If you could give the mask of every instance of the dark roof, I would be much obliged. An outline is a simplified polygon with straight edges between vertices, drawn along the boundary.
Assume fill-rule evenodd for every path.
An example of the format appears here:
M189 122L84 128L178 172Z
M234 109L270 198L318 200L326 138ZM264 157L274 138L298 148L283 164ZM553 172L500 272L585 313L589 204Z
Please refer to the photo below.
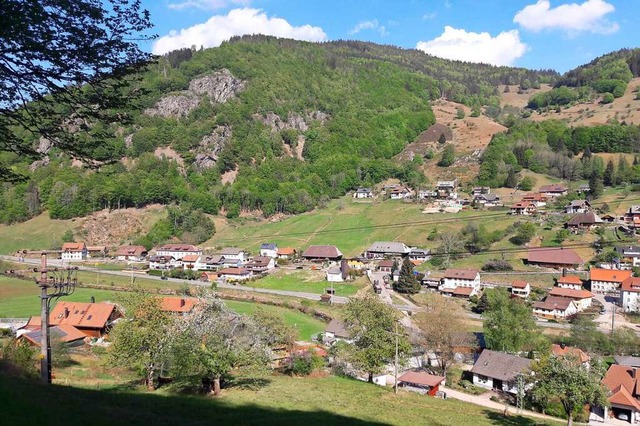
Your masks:
M568 190L568 189L565 185L559 184L552 184L550 185L544 185L539 188L538 192L542 193L547 192L563 192Z
M325 329L325 332L333 333L337 337L341 337L346 338L350 337L350 333L346 329L344 323L341 321L336 319L332 319Z
M261 243L260 249L273 250L277 250L277 245L274 243L263 243L262 245Z
M628 356L614 355L613 357L616 364L626 366L636 367L640 367L640 357Z
M117 251L116 256L142 256L143 254L148 252L146 248L143 246L135 245L133 246L121 246Z
M302 255L302 257L309 258L320 258L318 259L327 258L329 259L334 258L341 258L342 254L338 248L334 246L328 245L311 245Z
M548 296L545 300L534 303L533 308L535 309L550 310L548 311L558 310L565 311L570 306L574 299L568 297Z
M244 251L240 248L234 247L229 247L225 248L219 253L224 256L227 255L227 256L232 255L237 255L243 252Z
M529 370L532 360L500 352L485 349L481 354L471 370L472 373L500 380L507 381L515 379L518 374L525 373Z
M203 251L199 248L193 245L185 244L166 244L156 249L156 251L167 251L184 252L193 251L199 252Z
M593 212L586 212L584 213L579 213L572 217L567 223L568 226L593 225L599 223L603 223L602 219L597 215Z
M531 248L528 252L528 262L533 263L568 265L578 265L584 262L573 249L562 248Z
M268 256L256 256L256 257L252 259L252 261L247 264L247 267L268 267L269 264L272 260L272 258Z
M446 270L444 274L444 278L474 280L477 276L479 272L477 270L457 269L453 269L451 268Z
M439 123L435 123L423 132L418 136L417 141L422 142L439 142L440 136L444 134L446 140L448 141L453 139L453 133L451 129L447 126L443 124Z

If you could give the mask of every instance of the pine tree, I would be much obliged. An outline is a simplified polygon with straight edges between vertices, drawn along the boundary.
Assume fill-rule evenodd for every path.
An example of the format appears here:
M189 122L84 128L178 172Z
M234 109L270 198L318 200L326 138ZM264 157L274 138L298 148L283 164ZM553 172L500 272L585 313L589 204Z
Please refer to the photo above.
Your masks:
M613 186L615 182L615 172L614 165L612 160L609 160L606 167L605 172L604 170L603 181L604 185L609 186Z
M514 188L517 186L518 182L518 178L517 174L513 168L509 168L508 174L504 184L504 186L510 188Z
M413 265L407 256L403 261L398 282L394 282L394 290L401 293L406 293L415 294L420 291L420 284L414 274L413 269Z
M594 169L591 174L589 178L590 196L594 199L599 198L602 194L604 189L603 186L603 180L599 173L597 169Z
M438 141L439 143L443 145L446 143L446 137L444 133L443 133L439 136Z

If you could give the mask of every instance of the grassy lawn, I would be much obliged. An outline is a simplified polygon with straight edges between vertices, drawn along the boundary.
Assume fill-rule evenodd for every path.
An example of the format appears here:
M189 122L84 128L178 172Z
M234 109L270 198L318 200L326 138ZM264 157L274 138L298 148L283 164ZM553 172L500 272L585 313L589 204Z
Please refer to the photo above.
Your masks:
M47 425L59 424L62 418L67 425L84 424L90 418L93 425L133 424L176 425L206 424L259 425L303 424L308 425L375 425L390 424L399 425L418 424L441 425L525 425L548 424L513 415L507 418L495 411L450 399L442 400L406 392L394 395L392 390L348 379L333 377L309 378L294 378L282 376L269 376L261 388L255 389L232 388L225 390L221 398L181 396L161 390L154 393L137 392L124 389L112 390L93 390L61 385L46 386L37 382L11 378L0 374L0 398L11 403L0 405L0 416L5 424L18 425L42 424Z
M51 220L46 212L28 221L11 225L0 225L0 253L5 254L12 254L19 250L25 249L30 250L38 250L47 249L61 245L62 237L67 230L74 229L78 225L72 220Z
M324 272L318 271L295 271L281 270L258 280L245 284L250 287L279 290L305 292L319 294L325 293L326 289L331 287L331 283L327 282L324 278ZM351 296L358 292L367 282L367 278L362 278L353 282L345 283L333 283L333 287L337 296Z

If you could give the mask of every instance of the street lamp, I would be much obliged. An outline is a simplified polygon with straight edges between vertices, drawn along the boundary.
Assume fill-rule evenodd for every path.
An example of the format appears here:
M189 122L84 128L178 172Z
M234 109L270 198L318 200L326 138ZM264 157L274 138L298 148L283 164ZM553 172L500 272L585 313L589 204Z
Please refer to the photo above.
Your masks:
M36 283L41 289L41 354L41 379L46 383L51 383L51 348L49 324L49 317L51 304L52 300L57 300L58 298L72 294L75 290L77 282L77 267L56 268L50 269L47 268L47 255L44 251L41 256L41 268L34 268L34 272L40 272L40 280L36 279Z

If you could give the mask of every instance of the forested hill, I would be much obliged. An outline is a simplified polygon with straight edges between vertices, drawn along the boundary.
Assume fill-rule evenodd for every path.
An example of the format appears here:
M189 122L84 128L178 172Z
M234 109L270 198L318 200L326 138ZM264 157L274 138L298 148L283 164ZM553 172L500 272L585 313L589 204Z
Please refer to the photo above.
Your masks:
M176 203L211 214L223 210L230 218L245 210L257 210L268 216L278 213L300 213L361 185L370 185L392 176L415 183L424 178L414 163L398 164L391 159L435 120L428 102L443 95L470 105L498 103L497 84L527 80L533 84L554 83L557 73L447 61L415 51L368 43L344 41L318 44L256 36L233 39L217 48L202 50L179 50L162 58L142 75L143 107L131 123L92 123L92 131L86 134L87 140L100 138L101 144L93 155L104 165L91 172L58 152L45 140L23 135L47 156L38 162L1 153L3 161L30 178L24 183L3 185L0 195L0 222L8 223L24 220L47 209L52 218L79 217L103 208L140 207L152 203Z

